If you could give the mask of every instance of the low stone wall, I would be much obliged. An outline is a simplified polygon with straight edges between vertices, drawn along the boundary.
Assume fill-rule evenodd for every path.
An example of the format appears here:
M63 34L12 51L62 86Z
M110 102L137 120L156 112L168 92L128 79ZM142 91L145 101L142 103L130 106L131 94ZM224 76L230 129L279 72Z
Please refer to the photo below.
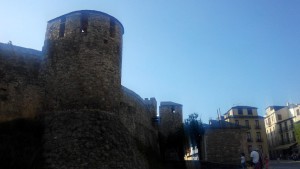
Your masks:
M244 132L243 129L207 129L204 138L204 146L203 150L204 150L203 154L205 159L203 160L216 163L228 164L232 164L236 165L240 164L240 155L243 151L243 145L246 141L246 137Z

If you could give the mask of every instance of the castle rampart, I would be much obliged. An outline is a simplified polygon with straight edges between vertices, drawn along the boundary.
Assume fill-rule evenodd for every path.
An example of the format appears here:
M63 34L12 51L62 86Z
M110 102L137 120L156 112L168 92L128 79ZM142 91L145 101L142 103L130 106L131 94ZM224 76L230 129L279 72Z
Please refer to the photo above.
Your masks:
M156 114L156 110L150 108L155 107L156 107L156 102L155 98L151 98L151 100L152 104L150 104L148 99L143 99L137 94L131 90L123 86L122 89L122 98L121 107L119 113L119 117L121 121L128 129L133 137L140 141L142 143L146 145L151 146L154 150L159 148L158 147L156 140L158 135L158 131L153 127L151 119L152 119L154 114Z
M42 89L41 85L39 81L39 70L41 65L42 57L42 52L30 49L15 46L10 43L6 44L0 43L0 106L0 121L4 121L20 117L34 117L37 112L41 110L41 95Z

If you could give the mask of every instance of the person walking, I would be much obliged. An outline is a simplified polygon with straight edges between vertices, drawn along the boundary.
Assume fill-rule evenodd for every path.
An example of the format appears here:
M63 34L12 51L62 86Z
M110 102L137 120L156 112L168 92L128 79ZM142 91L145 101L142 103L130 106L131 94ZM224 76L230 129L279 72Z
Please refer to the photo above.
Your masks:
M251 159L252 157L253 166L254 164L254 169L261 169L260 159L259 161L260 157L259 153L257 149L258 148L253 148L251 153L250 154Z
M267 155L265 155L264 161L265 165L265 169L268 169L269 164L269 160Z
M246 165L245 154L243 153L241 153L241 165L242 169L247 169Z

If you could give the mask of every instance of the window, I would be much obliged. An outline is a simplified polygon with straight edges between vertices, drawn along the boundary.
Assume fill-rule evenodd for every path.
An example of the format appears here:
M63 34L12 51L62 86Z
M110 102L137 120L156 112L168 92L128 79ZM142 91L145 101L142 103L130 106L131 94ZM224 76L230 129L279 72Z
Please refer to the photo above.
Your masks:
M277 116L278 120L282 120L282 117L279 113Z
M238 109L238 115L243 115L243 109Z
M256 129L260 129L259 121L257 120L255 120L255 125Z
M84 13L82 13L80 22L81 24L80 29L80 33L87 33L88 23L88 15Z
M66 18L64 17L62 17L60 23L59 36L60 37L64 37L65 27Z
M260 132L256 132L256 136L257 142L261 142L262 141L261 137L261 133Z
M251 133L249 132L247 132L247 141L250 142L252 141L251 137Z
M288 144L290 142L289 133L286 133L286 138Z
M237 120L235 120L235 125L239 125L239 121Z
M248 115L253 115L252 109L247 109Z
M250 120L245 120L245 126L249 128L250 128L249 121Z
M260 145L258 146L261 153L263 153L263 149L262 145Z
M176 113L176 111L175 106L171 106L171 111L172 113Z
M297 116L300 115L299 109L295 111L297 111Z
M285 120L284 125L286 132L288 130L287 126L287 122Z
M279 129L281 133L283 131L281 122L279 125Z
M248 153L250 154L252 150L252 145L248 145Z
M270 120L270 118L268 118L268 120L267 124L270 125L271 125Z
M290 120L291 126L290 124L292 130L294 127L293 120Z
M115 23L111 18L110 23L110 35L111 37L115 37Z

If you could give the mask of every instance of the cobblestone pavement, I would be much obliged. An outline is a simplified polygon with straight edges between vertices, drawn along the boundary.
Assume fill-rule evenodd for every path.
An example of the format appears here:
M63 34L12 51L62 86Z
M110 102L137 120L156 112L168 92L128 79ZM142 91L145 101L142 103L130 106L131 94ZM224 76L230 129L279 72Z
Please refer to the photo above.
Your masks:
M292 161L286 160L283 160L279 161L270 161L269 168L270 169L300 169L300 161Z

